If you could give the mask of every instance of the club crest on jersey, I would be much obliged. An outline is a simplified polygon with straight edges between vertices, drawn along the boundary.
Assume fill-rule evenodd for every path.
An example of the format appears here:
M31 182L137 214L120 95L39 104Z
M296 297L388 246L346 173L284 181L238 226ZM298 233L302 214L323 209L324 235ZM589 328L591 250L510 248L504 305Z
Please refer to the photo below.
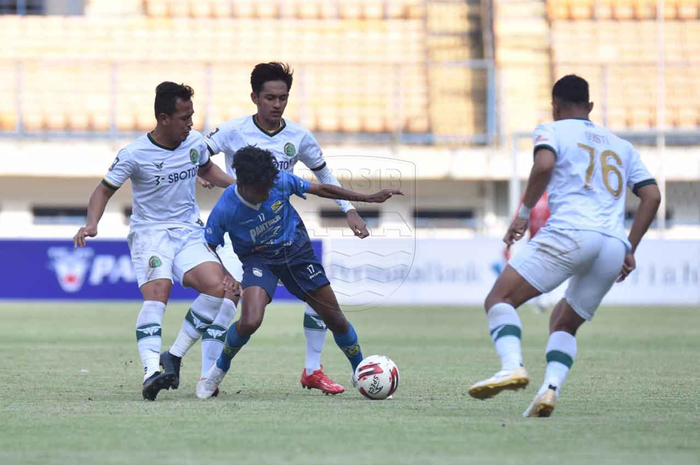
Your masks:
M93 249L78 249L74 250L66 247L50 247L47 252L50 260L50 266L56 273L59 284L62 290L66 292L73 293L79 291L82 287L89 270L94 253Z
M290 142L287 142L284 146L284 152L286 156L290 157L294 157L296 153L296 149L294 145Z
M156 268L161 266L162 264L162 262L160 258L156 256L151 256L153 257L150 257L148 264L150 268Z
M193 165L197 165L199 161L199 152L194 148L190 150L190 159Z
M263 273L261 269L257 268L253 268L253 274L257 277L262 277L263 275Z
M272 204L271 208L273 212L273 213L277 213L283 206L282 202L279 200Z

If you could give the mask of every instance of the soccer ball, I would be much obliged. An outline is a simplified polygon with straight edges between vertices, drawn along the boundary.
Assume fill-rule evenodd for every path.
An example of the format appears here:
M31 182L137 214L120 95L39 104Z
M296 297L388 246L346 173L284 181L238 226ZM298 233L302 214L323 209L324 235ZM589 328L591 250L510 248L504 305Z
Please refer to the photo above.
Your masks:
M382 400L394 394L399 384L399 372L395 363L387 357L382 355L372 355L364 359L358 366L354 374L356 382L356 386L362 395L371 400Z

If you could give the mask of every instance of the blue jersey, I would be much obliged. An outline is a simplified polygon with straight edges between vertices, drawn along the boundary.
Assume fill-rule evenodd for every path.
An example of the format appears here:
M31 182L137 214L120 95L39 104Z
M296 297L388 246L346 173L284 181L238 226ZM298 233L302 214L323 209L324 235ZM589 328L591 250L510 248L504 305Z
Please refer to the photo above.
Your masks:
M217 202L208 219L206 227L206 239L209 244L224 245L224 234L228 233L235 252L240 258L254 253L271 258L278 257L285 247L292 245L296 239L308 239L302 220L289 201L292 193L306 199L304 195L309 189L311 183L287 172L281 170L271 190L268 199L257 205L248 202L239 194L236 183L228 187Z

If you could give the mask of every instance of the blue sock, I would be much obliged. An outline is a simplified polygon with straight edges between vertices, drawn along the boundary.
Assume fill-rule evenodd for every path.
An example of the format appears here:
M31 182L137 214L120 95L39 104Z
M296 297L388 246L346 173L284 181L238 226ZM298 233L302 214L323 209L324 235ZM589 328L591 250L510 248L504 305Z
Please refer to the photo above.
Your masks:
M359 344L357 335L352 324L348 322L349 330L343 334L333 334L336 343L346 356L350 362L354 371L363 359L362 351Z
M227 332L226 342L220 355L216 363L218 368L219 368L226 372L230 369L231 362L234 357L249 340L251 336L245 337L241 337L236 328L236 323L232 324Z

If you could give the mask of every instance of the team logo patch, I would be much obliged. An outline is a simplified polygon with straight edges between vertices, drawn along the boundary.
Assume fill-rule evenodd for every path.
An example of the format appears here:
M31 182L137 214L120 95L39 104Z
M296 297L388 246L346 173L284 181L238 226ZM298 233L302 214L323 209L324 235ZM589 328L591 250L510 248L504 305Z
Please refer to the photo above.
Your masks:
M272 204L271 208L273 212L273 213L277 213L283 206L282 202L279 200Z
M113 162L109 169L109 171L112 171L117 164L118 164L120 160L119 157L116 157Z
M360 353L360 346L358 345L353 345L355 346L348 347L344 349L345 353L350 356L355 356Z
M197 165L199 161L199 152L194 148L190 150L190 159L193 165Z
M160 258L156 256L152 256L149 260L148 264L150 268L156 268L161 266L162 264L162 262Z
M156 163L157 162L152 162L155 167L159 170L161 170L163 168L164 162Z
M285 155L289 157L293 157L296 153L296 149L294 145L290 142L287 142L284 146L284 151Z
M253 268L253 274L257 277L262 277L263 275L263 273L261 269L257 268Z

